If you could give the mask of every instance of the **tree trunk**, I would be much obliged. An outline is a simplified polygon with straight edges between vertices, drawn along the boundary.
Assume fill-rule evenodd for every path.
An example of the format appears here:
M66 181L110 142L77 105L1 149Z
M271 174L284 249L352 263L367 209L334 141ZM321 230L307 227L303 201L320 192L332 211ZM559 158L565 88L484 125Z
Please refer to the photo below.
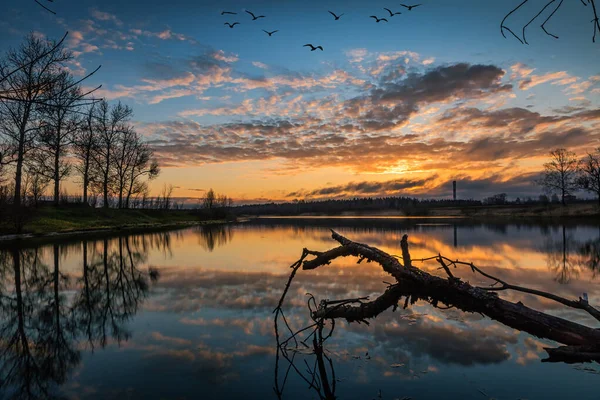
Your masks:
M118 204L118 208L121 209L123 208L123 186L121 178L119 181L119 195Z
M21 150L21 146L19 146L19 152L16 166L15 177L15 186L14 201L14 205L18 211L19 210L22 202L21 196L22 182L22 174L23 156Z
M55 206L59 206L60 186L60 170L59 172L60 164L60 147L58 144L55 149L54 160L54 201L53 201Z
M88 180L87 173L85 173L83 177L83 204L86 205L88 204Z
M27 122L29 118L31 108L31 104L27 102L24 112L20 127L19 128L19 141L18 148L17 161L15 175L15 183L14 206L19 210L21 206L22 199L21 198L21 192L22 170L24 155L24 148ZM20 220L18 222L18 230L21 231ZM20 218L20 211L17 217Z
M90 159L90 155L91 149L87 147L84 161L83 180L83 202L86 206L88 203L88 195L89 177Z
M109 207L108 198L108 176L107 178L105 174L103 185L103 208L107 208L106 209Z
M104 174L103 178L103 194L104 202L103 206L106 210L109 206L108 197L108 182L110 174L109 172L110 170L110 153L111 149L110 146L107 146L106 161Z

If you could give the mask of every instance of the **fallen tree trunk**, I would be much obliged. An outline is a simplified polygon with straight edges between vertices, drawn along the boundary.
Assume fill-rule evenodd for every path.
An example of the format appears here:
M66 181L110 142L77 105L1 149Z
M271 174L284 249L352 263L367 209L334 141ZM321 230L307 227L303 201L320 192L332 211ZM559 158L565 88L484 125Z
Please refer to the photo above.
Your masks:
M364 260L376 262L388 273L396 279L397 283L389 286L387 290L375 300L354 305L343 303L336 305L323 301L317 310L313 312L312 319L332 319L341 318L351 321L366 322L390 307L397 308L401 297L405 297L404 308L422 298L437 307L439 303L468 312L477 312L515 329L526 332L537 337L549 339L568 346L555 349L546 349L551 357L545 361L563 361L567 358L576 359L578 353L582 360L600 360L600 330L589 327L532 309L519 302L515 303L499 298L497 290L515 290L551 299L570 307L580 309L599 319L600 312L582 299L578 301L570 300L545 292L511 285L497 278L488 275L472 264L452 261L439 255L431 258L439 262L448 275L447 279L431 275L413 266L408 247L407 235L402 240L403 265L394 257L374 247L354 242L332 231L332 237L342 245L326 252L310 252L316 257L311 260L304 260L301 267L305 270L312 270L329 264L338 257L356 256L360 263ZM473 286L452 275L445 260L454 265L463 264L470 266L472 270L489 278L502 286L482 288Z

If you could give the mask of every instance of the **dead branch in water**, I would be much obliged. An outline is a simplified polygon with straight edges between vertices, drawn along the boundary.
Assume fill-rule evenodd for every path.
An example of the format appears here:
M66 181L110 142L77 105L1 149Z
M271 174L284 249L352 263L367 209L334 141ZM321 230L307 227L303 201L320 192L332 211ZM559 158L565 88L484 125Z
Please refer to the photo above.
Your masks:
M288 289L294 276L300 267L304 270L311 270L325 266L340 257L355 256L359 261L377 262L384 270L395 278L396 283L392 284L377 298L371 301L364 299L353 299L346 301L321 301L316 310L311 310L311 317L317 326L327 320L334 321L339 318L345 319L349 322L365 322L390 308L396 309L404 296L404 309L419 300L423 300L438 308L447 308L454 307L466 312L474 312L479 313L510 327L530 334L537 337L549 339L565 345L555 349L546 349L549 355L545 361L577 362L592 361L600 361L600 330L532 309L520 302L514 303L500 298L497 292L511 290L526 293L558 302L568 307L584 311L600 322L600 311L589 304L586 298L571 300L546 292L510 284L485 272L471 263L450 259L441 255L419 260L411 259L408 244L408 236L404 235L401 242L403 264L396 257L374 247L351 241L332 230L332 238L341 245L324 252L315 252L304 249L302 256L293 266L293 271L277 309L275 320L276 324ZM450 267L456 268L461 265L467 266L474 272L494 281L490 287L476 287L458 278L451 272ZM447 279L429 274L413 266L414 261L424 261L436 260L449 277ZM306 259L310 255L314 255L313 259Z

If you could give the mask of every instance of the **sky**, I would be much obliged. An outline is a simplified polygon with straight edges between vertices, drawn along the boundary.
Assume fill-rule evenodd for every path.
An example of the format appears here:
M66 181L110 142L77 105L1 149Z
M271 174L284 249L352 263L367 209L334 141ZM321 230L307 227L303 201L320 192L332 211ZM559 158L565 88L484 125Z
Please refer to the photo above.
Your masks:
M452 180L458 180L458 198L480 198L503 192L511 198L539 195L542 189L534 184L551 149L565 147L581 156L600 145L600 37L593 43L593 13L579 1L565 2L545 27L559 39L546 35L539 26L553 10L550 6L527 28L527 45L500 33L500 21L521 1L427 0L411 11L392 1L265 1L131 0L127 1L59 0L49 3L56 16L44 10L33 1L9 0L0 19L0 51L19 44L28 31L59 39L68 30L67 46L75 55L67 68L80 77L100 66L100 70L85 82L86 87L103 86L95 95L130 105L134 110L134 125L152 146L162 168L161 176L150 184L154 195L165 185L174 185L174 197L200 198L210 187L233 198L237 203L373 196L408 196L446 198L452 196ZM504 22L516 33L548 2L531 0ZM245 9L266 17L253 21ZM321 45L324 50L310 51L306 44ZM71 192L79 191L75 181L66 184ZM387 17L389 22L377 22L369 16ZM384 6L402 14L390 17ZM344 15L336 21L328 11ZM232 29L225 22L241 22ZM269 37L263 30L279 30ZM222 10L238 14L221 16Z

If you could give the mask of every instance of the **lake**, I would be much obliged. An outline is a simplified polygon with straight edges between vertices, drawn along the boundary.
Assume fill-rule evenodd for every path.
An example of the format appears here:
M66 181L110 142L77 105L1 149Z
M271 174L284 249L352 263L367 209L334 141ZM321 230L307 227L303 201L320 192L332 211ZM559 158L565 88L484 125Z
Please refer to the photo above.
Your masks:
M331 228L355 241L375 246L391 254L400 254L400 238L407 232L413 260L440 254L472 263L511 283L539 289L575 299L587 292L591 304L600 305L600 226L592 224L489 224L447 219L343 218L270 218L229 225L196 227L165 232L56 240L37 245L4 246L0 252L0 399L70 398L83 399L274 399L276 346L272 314L287 281L291 264L299 258L303 248L321 251L338 246L331 238ZM335 395L341 399L544 399L553 398L598 399L600 368L597 364L542 363L544 348L558 345L514 330L476 314L434 308L427 303L419 302L405 309L388 310L366 324L338 322L325 347L334 371ZM293 330L310 324L307 292L317 299L343 299L368 296L372 299L385 290L391 278L377 265L347 258L313 271L299 271L291 286L284 309ZM314 370L315 360L310 347L296 353L293 368L280 358L277 377L284 399L320 398L299 374ZM595 327L599 324L585 313L527 294L501 292L501 296L542 311ZM466 267L453 273L472 283L490 284ZM428 273L443 275L435 262L414 263Z

